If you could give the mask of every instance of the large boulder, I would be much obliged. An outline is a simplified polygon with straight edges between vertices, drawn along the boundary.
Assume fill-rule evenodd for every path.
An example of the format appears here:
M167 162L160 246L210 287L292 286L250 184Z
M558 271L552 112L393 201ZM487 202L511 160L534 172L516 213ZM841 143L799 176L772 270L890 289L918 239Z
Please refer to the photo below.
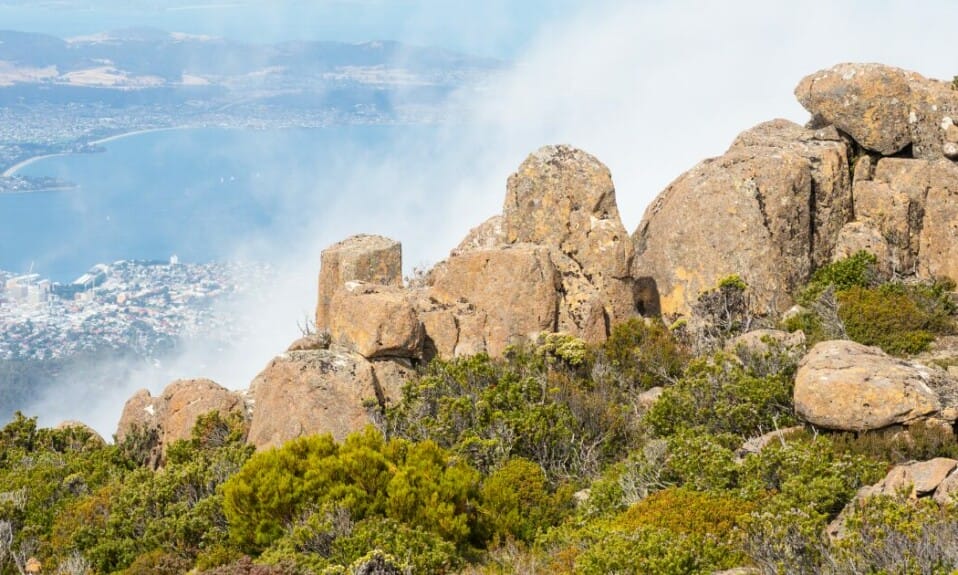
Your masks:
M148 390L140 390L126 402L116 433L117 441L123 442L132 432L155 432L159 441L157 454L162 454L169 445L178 440L189 439L196 421L200 416L215 411L224 414L236 412L246 415L246 406L243 395L237 392L231 391L208 379L177 380L167 386L160 395L153 397ZM163 458L159 457L154 462L158 462Z
M404 289L388 286L350 281L332 297L330 306L333 311L330 315L328 328L332 342L353 350L367 358L388 357L421 358L423 345L423 328L407 293Z
M634 316L640 310L635 283L631 275L634 247L620 219L611 175L607 167L590 154L569 146L546 146L531 154L508 179L502 218L502 230L506 243L530 243L553 248L553 262L560 271L564 304L562 329L592 339L605 337L609 324Z
M798 416L809 423L822 428L847 431L862 431L879 429L900 424L907 425L927 418L946 417L942 398L949 396L955 385L944 372L889 356L877 348L865 346L851 341L838 340L818 343L801 361L795 378L794 401Z
M911 90L907 75L903 70L878 64L858 64L845 63L812 74L804 78L794 90L799 103L815 116L849 134L863 147L885 155L897 153L911 143L911 134L908 121L910 109Z
M958 148L952 140L958 141L958 134L948 132L958 117L958 94L949 83L925 78L918 74L879 64L843 63L826 70L822 70L805 77L795 89L796 98L818 121L833 125L850 136L864 148L886 156L910 150L910 156L923 159L958 158Z
M724 156L704 161L678 178L650 204L633 238L636 246L635 277L652 277L656 283L663 315L688 315L699 294L716 286L721 279L737 273L750 285L755 313L783 312L790 304L790 295L807 280L812 269L830 259L841 226L853 216L847 145L834 130L813 131L780 119L759 125L739 136Z
M555 331L560 282L557 270L551 260L549 248L528 244L517 244L497 249L478 249L450 258L436 274L426 299L431 303L434 314L444 310L459 309L451 322L435 314L427 323L427 334L431 324L451 332L455 324L456 337L446 336L440 346L445 352L451 347L456 355L486 351L493 355L501 355L508 345L529 339L544 331ZM457 341L450 345L452 339Z
M383 394L378 385L372 364L359 354L339 349L288 352L273 359L251 384L249 394L254 407L248 441L259 448L278 446L289 440L316 433L330 433L338 440L372 422L368 410L378 408Z
M329 247L322 252L318 286L318 300L316 314L316 327L321 330L329 328L331 310L330 306L333 296L349 282L358 281L396 287L402 286L402 266L401 243L382 236L368 235L355 235Z

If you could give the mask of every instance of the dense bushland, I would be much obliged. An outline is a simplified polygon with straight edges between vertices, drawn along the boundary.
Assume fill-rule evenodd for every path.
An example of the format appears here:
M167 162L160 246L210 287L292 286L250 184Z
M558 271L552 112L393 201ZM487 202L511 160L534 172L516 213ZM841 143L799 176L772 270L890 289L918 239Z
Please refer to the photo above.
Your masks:
M732 348L726 342L746 329L769 322L749 310L748 285L733 275L702 296L693 322L667 326L659 320L633 320L617 326L605 344L590 345L569 335L553 334L494 359L484 355L433 362L407 384L399 401L378 417L378 424L337 443L329 436L308 436L256 454L245 443L246 421L213 413L198 420L191 439L168 447L163 468L153 471L150 433L131 433L122 444L107 446L83 428L39 429L34 419L19 415L0 431L0 575L21 573L32 556L42 561L46 573L340 574L345 573L596 573L689 574L753 565L764 573L949 573L958 567L958 512L955 507L885 498L850 507L843 517L845 538L830 540L825 531L862 488L879 480L894 463L958 454L954 435L938 426L912 426L907 435L891 431L856 435L802 430L775 438L758 453L740 451L744 441L796 424L791 396L798 354L771 339L752 349ZM799 298L805 307L788 320L789 327L807 329L811 340L844 335L903 355L922 348L935 335L952 332L954 311L947 283L881 282L870 256L859 254L819 270Z

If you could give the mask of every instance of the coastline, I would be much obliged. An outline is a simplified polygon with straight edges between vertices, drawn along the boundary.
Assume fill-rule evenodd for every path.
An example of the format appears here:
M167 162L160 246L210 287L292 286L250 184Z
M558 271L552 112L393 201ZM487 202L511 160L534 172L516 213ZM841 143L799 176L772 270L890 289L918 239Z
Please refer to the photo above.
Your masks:
M35 162L48 158L70 155L70 152L60 152L62 153L46 154L32 157L22 161L9 168L2 173L2 177L11 177L15 175L17 171Z
M189 129L189 126L172 126L174 127L151 128L143 129L114 135L88 142L87 145L95 146L138 135L156 132L168 131L185 129Z
M148 133L183 129L187 129L189 126L173 126L175 127L152 128L137 130L114 135L88 142L86 145L95 146L108 143L125 138ZM72 155L77 152L58 152L60 153L45 154L28 158L10 167L2 173L2 177L12 177L20 170L35 162L45 159L55 157Z

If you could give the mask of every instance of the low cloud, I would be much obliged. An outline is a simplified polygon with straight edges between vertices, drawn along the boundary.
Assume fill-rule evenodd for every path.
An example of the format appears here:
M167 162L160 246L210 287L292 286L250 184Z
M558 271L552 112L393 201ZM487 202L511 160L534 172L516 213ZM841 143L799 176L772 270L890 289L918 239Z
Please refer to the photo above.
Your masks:
M528 153L545 144L568 143L590 151L611 168L624 225L635 230L647 204L675 178L703 158L721 154L738 133L761 121L782 117L801 123L808 118L791 93L802 76L842 61L877 61L909 68L929 76L950 78L954 73L952 24L958 20L958 6L948 2L810 2L787 5L754 0L729 3L699 1L588 2L573 6L541 23L512 67L482 86L465 89L450 102L451 122L435 129L413 129L374 153L347 144L333 162L339 169L285 170L282 158L271 157L268 148L244 151L252 161L271 164L280 176L263 191L275 206L276 217L288 220L281 237L252 237L236 244L236 254L268 258L276 265L276 279L256 302L243 302L228 309L245 323L251 339L230 350L189 349L158 377L155 368L132 373L129 384L106 399L95 416L51 407L72 405L63 401L44 403L58 416L86 419L108 434L114 429L124 401L138 386L160 391L174 371L181 377L207 376L239 390L297 335L297 323L312 314L321 249L353 233L378 233L403 241L406 270L442 259L470 229L501 209L506 179ZM419 30L438 23L414 22L409 27Z

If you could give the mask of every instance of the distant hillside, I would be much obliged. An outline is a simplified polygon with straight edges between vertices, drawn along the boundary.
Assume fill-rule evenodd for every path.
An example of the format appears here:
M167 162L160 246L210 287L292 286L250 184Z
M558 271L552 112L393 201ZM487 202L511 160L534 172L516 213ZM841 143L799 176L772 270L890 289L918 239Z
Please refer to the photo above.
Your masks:
M436 48L410 46L396 42L371 42L356 44L333 42L291 42L279 44L247 44L219 38L172 33L149 28L138 28L67 39L47 35L0 30L0 92L14 88L53 101L65 99L60 94L78 88L96 88L122 91L134 99L144 99L129 92L183 90L208 94L220 91L256 96L322 91L349 86L367 86L379 89L398 89L447 88L461 83L466 78L487 73L501 65L498 61L472 57Z

